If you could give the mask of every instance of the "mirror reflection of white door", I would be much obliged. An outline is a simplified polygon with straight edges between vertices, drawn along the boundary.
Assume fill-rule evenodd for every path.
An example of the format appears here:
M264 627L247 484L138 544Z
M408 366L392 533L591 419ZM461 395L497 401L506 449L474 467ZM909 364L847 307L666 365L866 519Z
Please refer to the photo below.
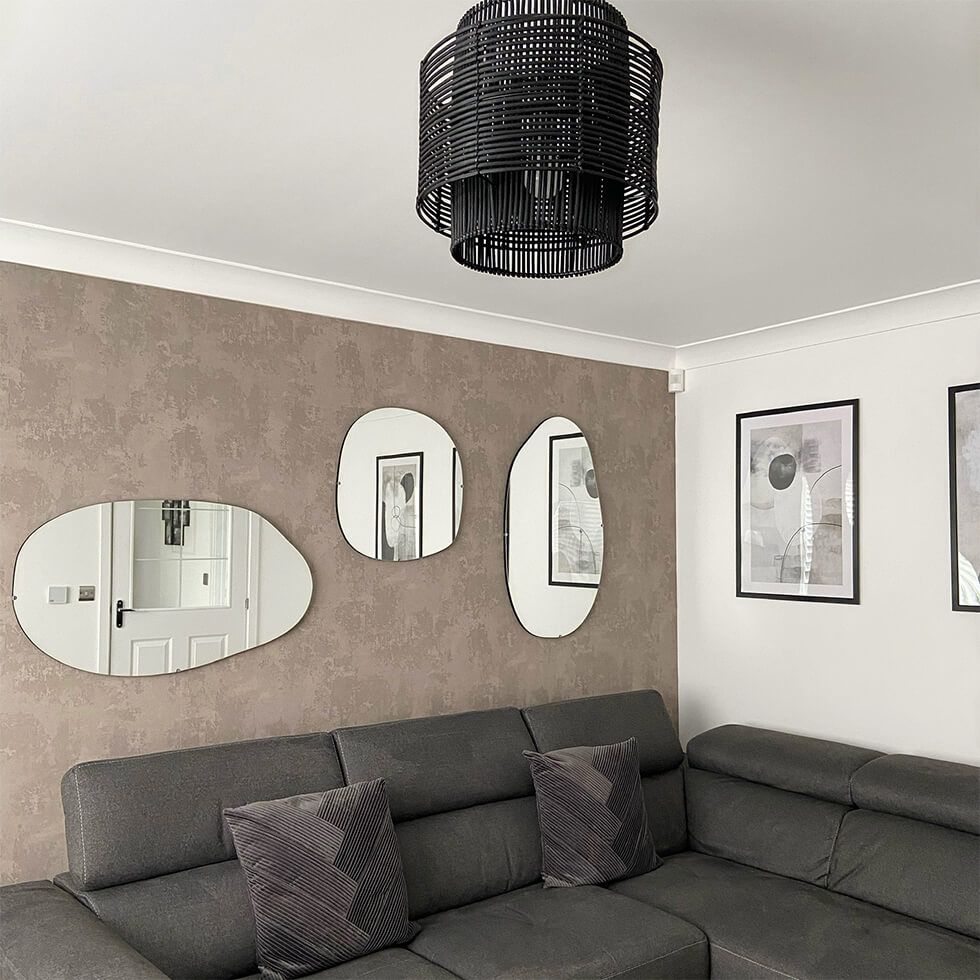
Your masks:
M226 505L188 500L145 500L112 503L112 586L109 631L110 674L135 676L174 672L219 660L246 648L248 631L248 597L250 524L248 511Z

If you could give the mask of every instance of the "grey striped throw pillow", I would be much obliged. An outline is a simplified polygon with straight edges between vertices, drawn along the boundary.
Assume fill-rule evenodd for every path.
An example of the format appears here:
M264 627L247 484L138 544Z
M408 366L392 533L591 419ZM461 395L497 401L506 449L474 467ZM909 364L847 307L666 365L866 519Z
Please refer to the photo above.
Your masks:
M291 980L374 951L410 941L418 933L418 926L409 921L405 880L383 779L377 779L318 793L271 801L257 802L224 811L247 882L255 920L257 960L264 980Z
M656 868L660 863L649 827L640 778L636 740L632 738L624 742L606 746L565 748L546 753L524 752L529 761L534 784L542 846L542 876L545 887L565 887L602 884L638 875Z

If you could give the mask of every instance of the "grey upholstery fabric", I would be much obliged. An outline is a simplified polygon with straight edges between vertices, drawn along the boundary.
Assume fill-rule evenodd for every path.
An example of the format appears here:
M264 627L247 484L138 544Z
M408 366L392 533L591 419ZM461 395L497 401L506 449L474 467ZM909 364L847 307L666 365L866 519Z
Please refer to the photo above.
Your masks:
M259 799L269 799L329 789L344 783L331 736L323 733L242 742L78 764L67 772L61 784L70 869L86 891L222 861L234 856L232 844L222 825L222 809Z
M632 738L612 745L565 748L546 753L526 752L535 786L538 817L542 843L542 877L545 887L568 887L603 884L655 869L659 862L649 827L637 760L636 739Z
M684 755L661 695L656 690L631 692L557 702L526 708L523 713L538 751L547 752L570 746L608 744L635 736L648 818L658 854L665 855L685 850L688 845L683 776L680 768Z
M166 980L165 975L129 946L90 911L72 897L48 881L35 881L0 887L0 976L5 980L78 980L83 977L97 977L101 980Z
M855 803L863 808L909 817L980 835L980 767L905 755L888 755L875 760L856 772L852 779L852 791Z
M684 790L684 774L681 766L671 770L641 779L649 822L658 854L663 855L675 853L686 850L688 845Z
M347 782L385 778L393 818L397 821L533 794L531 779L521 752L534 747L520 713L515 707L487 711L471 712L336 730L334 734Z
M452 980L454 975L420 956L402 948L396 948L376 952L309 975L308 980ZM261 980L259 973L242 980Z
M271 801L260 801L225 811L247 881L255 920L257 958L262 974L272 980L292 980L369 953L409 942L419 930L408 918L407 894L398 847L383 780L377 779L318 793Z
M828 884L831 889L980 939L980 837L960 831L903 817L856 809L845 816L834 852Z
M694 850L816 884L826 883L834 843L846 808L842 805L728 776L690 768L685 774L690 847Z
M414 918L466 904L540 881L541 861L540 841L534 797L524 797L401 822L396 828L408 890L410 916Z
M254 922L245 881L238 860L233 860L95 891L83 891L72 875L59 875L55 883L75 894L91 908L108 927L163 972L176 980L230 980L256 971Z
M521 752L534 746L518 709L506 708L340 730L334 735L348 780L384 777L402 851L411 915L416 916L477 900L538 880L540 869L540 848L531 777Z
M595 886L553 890L533 886L458 909L441 912L422 921L422 930L410 948L468 980L489 980L493 978L592 978L596 980L640 977L695 978L708 976L707 943L698 929L678 919Z
M711 971L712 978L721 978L721 980L787 980L788 975L776 969L765 966L750 958L722 947L716 944L712 944L710 949Z
M850 781L852 774L882 754L876 751L830 741L739 725L725 725L691 738L686 749L690 767L736 777L797 793L808 795L848 805L852 803Z
M611 890L663 909L701 927L711 942L712 977L763 977L778 976L811 980L818 978L860 978L974 980L980 975L980 945L975 940L821 888L716 858L691 852L667 858L659 870L611 886Z
M524 709L523 714L538 751L547 752L572 746L613 744L634 737L637 741L641 775L648 776L675 768L682 763L684 755L661 695L653 690L638 691L550 703Z

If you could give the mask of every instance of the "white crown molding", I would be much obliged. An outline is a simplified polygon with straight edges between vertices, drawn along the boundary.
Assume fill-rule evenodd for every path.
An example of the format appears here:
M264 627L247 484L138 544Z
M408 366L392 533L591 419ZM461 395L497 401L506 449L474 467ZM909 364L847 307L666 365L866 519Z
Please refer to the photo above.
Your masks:
M675 351L675 367L690 370L832 343L955 319L980 313L980 279L868 304L678 347Z
M678 367L687 370L850 339L980 313L980 279L676 347L410 297L268 269L28 223L0 217L0 260L344 319L562 355L662 370Z
M667 370L673 364L674 350L670 346L414 298L252 266L0 218L0 261L5 261L321 315L506 346L653 369Z

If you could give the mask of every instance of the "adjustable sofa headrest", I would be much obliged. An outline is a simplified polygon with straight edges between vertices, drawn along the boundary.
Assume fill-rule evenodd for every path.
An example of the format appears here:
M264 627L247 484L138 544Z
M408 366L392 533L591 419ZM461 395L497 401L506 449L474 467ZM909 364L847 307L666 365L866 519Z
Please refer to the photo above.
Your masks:
M689 741L687 751L689 764L693 768L735 777L781 789L847 805L852 805L851 778L856 771L882 754L877 751L825 740L739 725L726 725L704 732Z
M684 755L661 695L653 690L638 691L550 703L524 709L523 714L539 751L546 752L571 746L612 744L637 737L640 771L643 776L651 776L677 767L682 763Z

